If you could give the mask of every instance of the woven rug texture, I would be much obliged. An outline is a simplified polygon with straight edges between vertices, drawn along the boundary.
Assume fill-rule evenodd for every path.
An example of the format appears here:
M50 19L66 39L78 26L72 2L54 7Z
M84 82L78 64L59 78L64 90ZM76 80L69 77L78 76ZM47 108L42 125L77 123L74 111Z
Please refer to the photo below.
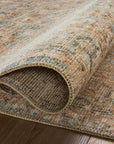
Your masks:
M114 139L114 1L112 0L5 0L0 0L0 113L23 119L37 122L80 132L107 138Z

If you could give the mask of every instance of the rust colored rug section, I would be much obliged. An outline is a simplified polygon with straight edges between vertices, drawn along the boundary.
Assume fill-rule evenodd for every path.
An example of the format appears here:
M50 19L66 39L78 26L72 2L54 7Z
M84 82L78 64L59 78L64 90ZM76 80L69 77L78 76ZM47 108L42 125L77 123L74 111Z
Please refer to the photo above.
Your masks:
M114 22L114 14L113 16L114 9L112 0L94 0L96 1L84 0L43 0L45 1L37 0L32 1L26 0L11 0L5 1L1 0L0 3L0 79L0 113L24 119L54 126L60 127L93 135L114 139L114 65L113 61L114 57L114 44L113 40L114 36L113 28Z

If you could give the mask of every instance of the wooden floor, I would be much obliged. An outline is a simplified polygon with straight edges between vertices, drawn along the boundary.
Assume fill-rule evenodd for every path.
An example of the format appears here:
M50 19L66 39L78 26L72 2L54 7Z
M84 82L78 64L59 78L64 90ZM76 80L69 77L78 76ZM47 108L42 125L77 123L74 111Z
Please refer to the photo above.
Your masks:
M33 122L31 122L15 118L7 116L0 114L0 144L114 144L112 141L109 141L102 139L95 138L90 136L77 133L67 130L59 128L51 127L52 126L47 126Z

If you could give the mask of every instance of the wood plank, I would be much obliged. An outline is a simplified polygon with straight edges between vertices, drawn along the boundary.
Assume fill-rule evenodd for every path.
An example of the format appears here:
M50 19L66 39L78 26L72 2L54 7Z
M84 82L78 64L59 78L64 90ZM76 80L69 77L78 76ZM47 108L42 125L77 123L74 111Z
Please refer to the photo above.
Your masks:
M8 117L1 114L0 115L0 133L2 130L3 129L6 127L8 126L6 125L8 125L10 121L12 121L11 117L10 120L7 118Z
M31 123L27 121L26 123L24 120L22 120L15 118L7 116L5 117L4 115L2 119L1 118L0 116L0 122L4 120L3 119L7 119L6 126L0 126L0 144L25 144L28 139L29 139L31 132L34 127L35 123ZM2 128L2 132L1 130Z
M114 144L114 142L108 140L97 138L91 137L89 141L88 140L88 144Z
M15 126L14 127L12 123L12 128L6 132L4 132L4 134L7 138L8 139L3 139L2 142L2 144L25 144L28 139L29 139L31 132L32 128L33 130L34 124L32 125L29 123L24 123L21 121L18 122L17 121Z
M14 123L14 119L10 118L9 119L6 115L6 118L3 114L3 118L0 113L0 141L1 141L3 137L4 139L4 131L6 131L11 128L10 124L13 120Z
M36 124L36 125L33 130L30 138L27 142L26 144L36 144L38 141L38 144L87 144L88 140L89 140L90 136L85 135L81 134L71 131L65 129L59 128L48 126L43 125L39 124Z
M0 114L0 122L4 123L4 125L0 125L0 144L36 144L57 144L55 143L64 144L87 144L88 140L89 140L90 136L85 135L73 132L65 129L48 126L41 124L33 122L31 122L15 118L3 115ZM2 132L1 130L2 128Z

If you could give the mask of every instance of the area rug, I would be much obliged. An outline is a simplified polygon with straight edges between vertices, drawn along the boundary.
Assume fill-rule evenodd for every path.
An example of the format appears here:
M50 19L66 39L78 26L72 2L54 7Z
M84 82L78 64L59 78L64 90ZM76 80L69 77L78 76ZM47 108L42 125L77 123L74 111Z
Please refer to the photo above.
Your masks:
M114 9L113 0L37 0L1 0L0 3L0 113L16 117L23 119L37 122L53 126L60 127L80 132L107 138L114 139L114 40L113 42L114 34Z

